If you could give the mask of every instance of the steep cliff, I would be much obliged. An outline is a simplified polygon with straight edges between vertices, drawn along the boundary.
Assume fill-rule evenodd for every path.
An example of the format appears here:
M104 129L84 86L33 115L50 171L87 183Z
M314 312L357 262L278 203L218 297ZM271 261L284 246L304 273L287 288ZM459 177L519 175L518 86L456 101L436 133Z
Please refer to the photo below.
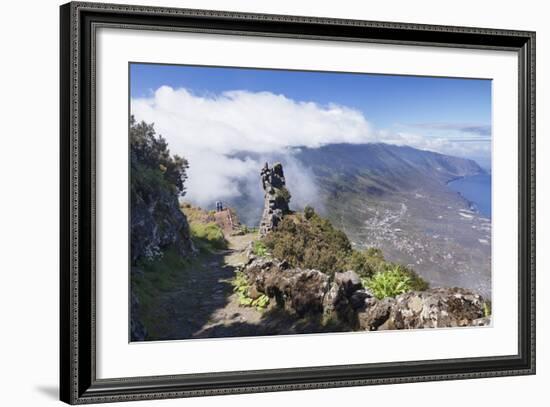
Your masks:
M193 249L188 222L179 206L178 197L185 193L184 182L186 178L187 161L180 157L171 155L166 143L162 136L155 136L154 126L144 123L135 123L132 118L130 124L130 143L131 179L130 196L131 214L130 218L131 250L131 261L133 265L140 259L151 259L159 255L167 248L173 248L182 256L188 255Z
M192 249L192 245L189 227L186 217L180 209L177 197L170 191L159 186L152 194L144 191L137 191L131 194L131 259L133 263L140 259L150 259L160 255L167 247L172 247L182 256L188 255Z

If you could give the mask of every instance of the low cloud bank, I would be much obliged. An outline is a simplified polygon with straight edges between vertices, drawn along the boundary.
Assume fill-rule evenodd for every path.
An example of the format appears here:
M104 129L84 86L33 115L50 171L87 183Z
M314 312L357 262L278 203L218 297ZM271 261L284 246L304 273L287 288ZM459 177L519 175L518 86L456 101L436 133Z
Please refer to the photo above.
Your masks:
M333 143L364 143L375 140L369 124L361 112L344 106L334 105L321 106L315 103L295 101L284 96L266 92L254 93L243 91L234 91L212 96L197 96L185 89L173 89L164 85L150 98L133 99L131 109L136 119L154 123L156 131L167 139L172 153L177 153L187 158L190 164L186 199L202 207L212 207L215 200L231 200L245 192L261 199L263 194L259 181L259 172L265 161L280 160L284 162L289 186L293 196L292 203L299 207L316 200L317 190L311 172L293 157L293 149L302 146L314 148Z

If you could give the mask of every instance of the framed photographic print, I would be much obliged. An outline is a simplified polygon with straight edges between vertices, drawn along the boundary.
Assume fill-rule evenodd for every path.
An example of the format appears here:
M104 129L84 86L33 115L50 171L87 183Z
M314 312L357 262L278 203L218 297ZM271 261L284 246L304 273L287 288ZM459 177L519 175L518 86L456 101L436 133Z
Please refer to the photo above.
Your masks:
M61 400L71 404L531 374L535 374L535 36L534 32L87 3L74 3L61 6Z

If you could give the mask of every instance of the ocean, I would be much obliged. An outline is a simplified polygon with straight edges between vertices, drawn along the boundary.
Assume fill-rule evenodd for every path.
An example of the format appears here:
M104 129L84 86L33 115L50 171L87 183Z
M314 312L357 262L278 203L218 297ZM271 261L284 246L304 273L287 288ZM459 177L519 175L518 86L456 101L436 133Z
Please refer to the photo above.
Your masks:
M448 186L453 190L459 192L462 196L473 204L480 214L491 218L491 174L480 174L478 175L463 177L448 183Z

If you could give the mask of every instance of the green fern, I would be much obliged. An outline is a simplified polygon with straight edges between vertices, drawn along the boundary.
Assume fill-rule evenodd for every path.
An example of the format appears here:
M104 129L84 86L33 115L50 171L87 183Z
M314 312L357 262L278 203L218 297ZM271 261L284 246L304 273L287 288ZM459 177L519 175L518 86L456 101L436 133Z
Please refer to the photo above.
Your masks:
M268 306L269 302L269 297L263 294L257 298L253 299L249 297L248 293L250 286L243 272L237 272L232 282L233 290L238 296L239 305L244 306L254 307L260 311L264 309Z
M427 283L411 271L399 265L394 265L385 270L375 273L372 277L363 279L363 285L367 287L373 294L376 298L380 299L388 297L393 297L414 290L422 290L428 288Z
M258 241L254 241L253 246L253 250L252 250L255 255L261 257L265 257L267 254L267 248L262 241L256 240Z

